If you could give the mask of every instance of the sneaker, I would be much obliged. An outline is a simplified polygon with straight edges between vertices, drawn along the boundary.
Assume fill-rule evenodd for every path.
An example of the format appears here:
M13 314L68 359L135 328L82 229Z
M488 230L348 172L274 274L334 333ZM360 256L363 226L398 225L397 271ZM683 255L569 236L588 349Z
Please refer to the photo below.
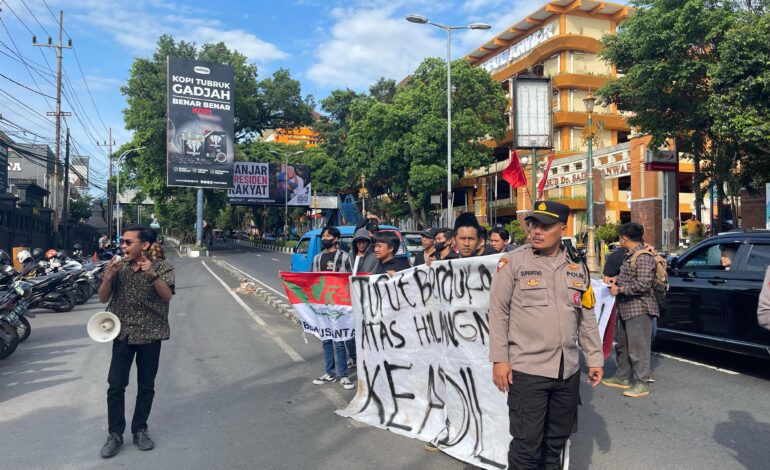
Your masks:
M328 374L325 374L313 380L313 384L319 385L329 383L336 382L337 378Z
M102 458L110 458L115 456L118 452L123 443L123 439L122 436L116 433L110 433L107 440L103 446L101 450L101 454Z
M638 398L650 395L650 393L648 384L644 382L636 382L633 386L623 392L623 396L634 398Z
M439 451L438 447L433 444L430 442L426 442L424 446L425 450L431 452L437 452Z
M133 443L142 451L148 451L154 449L154 442L150 438L147 431L141 431L133 433Z
M625 378L613 377L602 380L602 385L613 388L617 388L625 390L631 388L631 385L629 379Z
M354 359L348 359L347 362L347 367L348 369L352 369L356 368L356 360Z
M350 381L348 377L342 377L339 382L342 385L344 389L348 390L352 390L355 388L355 384L351 381Z

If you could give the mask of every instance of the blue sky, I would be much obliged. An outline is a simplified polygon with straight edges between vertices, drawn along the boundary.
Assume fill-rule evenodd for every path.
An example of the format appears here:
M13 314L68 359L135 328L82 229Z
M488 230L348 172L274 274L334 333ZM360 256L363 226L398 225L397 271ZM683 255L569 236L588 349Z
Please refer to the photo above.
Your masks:
M410 24L403 19L406 14L417 13L444 24L490 23L492 30L459 32L453 38L453 57L462 57L488 39L543 5L543 1L523 0L390 0L276 0L272 1L198 0L0 0L0 73L39 93L37 94L0 76L0 130L10 130L21 127L37 134L18 135L19 141L53 141L54 126L44 118L45 112L53 110L53 101L39 94L56 95L50 67L55 70L55 52L50 49L31 46L31 35L36 34L39 42L56 33L57 24L52 12L64 11L65 40L72 37L74 50L64 50L65 89L71 103L64 103L63 110L74 112L68 120L76 145L81 152L92 156L92 180L102 186L107 172L106 150L95 143L107 139L107 128L111 128L118 146L131 138L123 126L122 111L126 105L119 88L125 82L133 58L150 56L159 36L163 33L200 44L221 41L243 53L258 66L261 78L280 68L288 68L293 76L301 81L303 94L313 94L318 101L334 89L347 87L363 92L380 76L400 80L428 56L445 56L445 35L434 26ZM30 69L19 60L19 53Z

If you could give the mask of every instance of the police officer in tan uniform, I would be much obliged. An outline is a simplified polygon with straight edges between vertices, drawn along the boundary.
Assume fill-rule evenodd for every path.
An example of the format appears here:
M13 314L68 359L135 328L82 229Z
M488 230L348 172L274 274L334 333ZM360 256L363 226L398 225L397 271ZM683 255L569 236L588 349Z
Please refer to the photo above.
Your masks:
M507 392L512 441L509 450L509 469L560 468L560 455L566 441L576 424L580 378L578 341L584 353L588 367L588 382L595 387L602 381L604 360L597 323L593 310L595 301L590 286L590 277L585 265L571 259L561 245L570 208L557 202L542 201L535 203L535 209L525 220L530 224L529 243L501 257L491 286L489 319L490 331L490 359L493 363L493 381L500 391Z

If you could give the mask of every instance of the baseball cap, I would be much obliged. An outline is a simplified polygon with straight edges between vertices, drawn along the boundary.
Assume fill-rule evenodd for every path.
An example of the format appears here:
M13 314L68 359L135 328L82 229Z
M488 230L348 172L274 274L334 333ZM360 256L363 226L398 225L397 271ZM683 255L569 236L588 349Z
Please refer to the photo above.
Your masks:
M421 236L429 238L435 238L436 235L438 231L436 228L431 227L421 232L420 233Z

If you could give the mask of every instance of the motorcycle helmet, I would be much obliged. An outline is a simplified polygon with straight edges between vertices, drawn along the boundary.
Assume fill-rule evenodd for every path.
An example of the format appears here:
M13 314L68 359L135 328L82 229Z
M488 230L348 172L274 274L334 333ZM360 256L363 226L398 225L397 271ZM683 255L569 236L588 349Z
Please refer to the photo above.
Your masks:
M20 264L24 264L27 260L31 259L32 257L31 253L27 250L23 250L17 253L17 259Z
M69 258L64 250L61 250L56 253L55 257L61 261L62 262L64 262Z
M44 253L42 249L40 248L36 248L32 250L32 256L36 261L40 261L43 257Z
M0 250L0 267L8 265L11 265L12 263L11 259L7 252L3 250Z
M57 251L53 249L49 249L49 250L45 252L45 258L50 260L52 258L56 256L57 252Z
M77 243L73 246L73 250L76 251L82 251L82 246L78 243Z

